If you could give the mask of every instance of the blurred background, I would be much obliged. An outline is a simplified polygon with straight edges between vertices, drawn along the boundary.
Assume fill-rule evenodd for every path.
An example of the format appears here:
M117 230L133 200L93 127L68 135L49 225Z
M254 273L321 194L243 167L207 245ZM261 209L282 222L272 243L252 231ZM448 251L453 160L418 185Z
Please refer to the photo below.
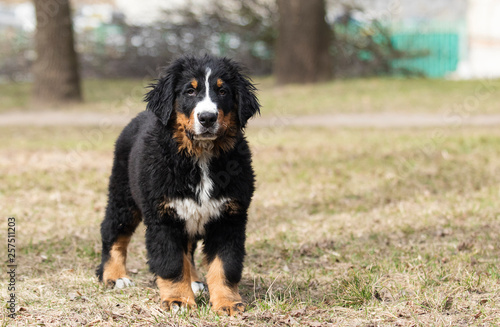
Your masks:
M500 77L500 2L492 0L425 0L417 2L409 0L357 0L296 2L270 0L186 1L177 0L163 1L116 0L71 0L69 10L60 10L68 1L0 0L0 83L40 81L41 86L35 85L35 97L56 100L43 90L36 90L47 85L47 79L36 75L50 74L50 70L72 70L76 75L68 78L75 83L81 78L151 78L157 76L158 67L165 65L172 59L186 53L195 54L209 53L233 58L243 63L254 76L275 75L278 83L301 83L344 78L374 76L393 76L465 79ZM68 63L50 64L58 61L45 49L58 49L57 43L76 50L64 58L75 56ZM65 38L61 28L50 29L48 25L61 24L72 19L74 38ZM76 91L62 96L77 99L82 96ZM36 11L39 19L37 34Z

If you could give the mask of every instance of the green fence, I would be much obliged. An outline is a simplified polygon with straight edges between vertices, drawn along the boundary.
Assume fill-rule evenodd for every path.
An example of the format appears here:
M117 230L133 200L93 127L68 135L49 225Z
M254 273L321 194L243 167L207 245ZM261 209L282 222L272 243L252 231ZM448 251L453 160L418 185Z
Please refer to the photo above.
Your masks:
M417 72L429 77L443 77L455 71L461 58L466 55L466 35L464 22L444 25L440 24L432 24L408 27L409 26L392 26L391 40L395 48L409 53L410 57L408 58L393 60L391 64L395 68Z

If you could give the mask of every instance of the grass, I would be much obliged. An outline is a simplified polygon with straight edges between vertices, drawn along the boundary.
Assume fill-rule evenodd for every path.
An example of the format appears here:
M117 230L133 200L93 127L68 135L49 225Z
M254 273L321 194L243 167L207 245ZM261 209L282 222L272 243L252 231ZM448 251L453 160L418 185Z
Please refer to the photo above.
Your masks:
M291 85L282 87L276 86L273 78L255 78L259 92L259 97L262 104L264 116L280 113L293 115L306 114L397 112L408 113L451 113L483 114L500 113L500 80L484 80L458 81L435 79L414 79L380 78L335 80L327 83L311 85ZM140 112L145 106L142 99L150 80L122 79L118 80L83 80L83 93L86 100L85 104L73 105L68 109L107 112ZM0 104L0 111L39 109L30 104L30 85L25 83L17 84L0 84L0 93L2 97Z
M0 130L0 204L2 212L17 218L17 294L20 310L15 322L5 317L6 310L0 311L2 325L78 325L101 326L115 325L212 326L489 326L500 324L500 212L497 205L500 193L500 132L498 128L426 129L336 129L273 127L264 129L250 128L247 133L252 146L258 183L251 209L247 235L247 256L240 290L249 304L247 312L238 317L217 316L209 310L207 295L198 298L199 309L177 315L159 310L159 294L147 269L143 227L139 228L131 243L128 267L137 286L120 291L106 289L95 279L94 270L100 258L99 225L104 213L113 144L119 129L100 130L96 128L32 128L21 131L9 126ZM7 278L3 273L0 278L1 296L6 297ZM7 253L2 241L0 253Z

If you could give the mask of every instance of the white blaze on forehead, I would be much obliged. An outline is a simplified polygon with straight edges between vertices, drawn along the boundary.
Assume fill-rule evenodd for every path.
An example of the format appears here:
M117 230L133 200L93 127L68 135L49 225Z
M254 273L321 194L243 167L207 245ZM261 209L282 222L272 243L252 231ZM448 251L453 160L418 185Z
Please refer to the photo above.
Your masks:
M209 92L210 91L209 78L211 73L211 69L207 68L206 72L205 83L205 96L203 100L197 104L194 110L195 110L195 117L197 117L197 114L204 112L208 112L217 113L217 105L211 100Z
M211 69L209 68L207 68L206 73L205 83L206 95L205 99L209 99L210 101L209 90L209 78L211 73Z
M195 106L194 111L195 122L194 127L195 134L202 134L204 129L200 122L199 123L198 115L202 113L207 113L217 114L218 112L217 106L210 97L210 87L209 80L211 73L211 69L207 67L206 71L205 82L205 96L202 101L201 101ZM219 126L220 125L216 122L212 128L212 133L215 133Z

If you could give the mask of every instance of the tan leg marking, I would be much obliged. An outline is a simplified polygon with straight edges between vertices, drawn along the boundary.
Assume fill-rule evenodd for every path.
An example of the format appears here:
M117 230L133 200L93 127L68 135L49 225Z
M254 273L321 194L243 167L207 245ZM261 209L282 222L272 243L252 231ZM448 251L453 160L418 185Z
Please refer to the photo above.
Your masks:
M193 263L192 250L193 245L193 241L189 241L188 244L188 251L187 255L190 263L190 274L191 282L201 282L201 278L199 276Z
M183 264L182 280L178 281L173 281L157 277L156 283L160 291L161 304L161 308L165 310L173 309L173 306L184 307L196 307L195 296L191 288L191 264L187 255L184 255Z
M223 263L218 256L209 265L207 276L207 280L210 296L210 301L212 306L212 310L219 313L225 313L230 315L234 315L245 310L245 305L242 301L242 299L238 292L238 285L229 285L226 279L223 267Z
M225 206L226 206L226 212L231 215L237 214L239 213L241 209L239 204L234 200L230 200L232 201L228 201Z
M120 236L115 242L112 246L110 253L110 257L104 266L103 277L103 281L105 285L112 285L117 279L122 278L126 278L130 279L126 273L126 267L127 247L130 241L131 236Z

